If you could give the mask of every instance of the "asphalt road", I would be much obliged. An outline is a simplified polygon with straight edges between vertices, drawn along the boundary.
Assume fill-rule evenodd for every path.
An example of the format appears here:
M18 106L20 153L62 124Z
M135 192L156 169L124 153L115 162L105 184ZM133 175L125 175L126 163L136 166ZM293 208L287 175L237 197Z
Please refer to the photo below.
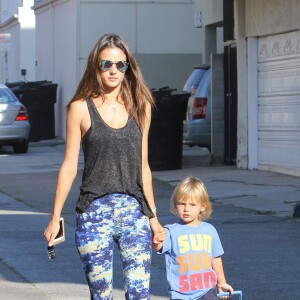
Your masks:
M68 241L62 244L57 250L59 259L54 264L50 264L43 251L45 246L42 234L43 229L47 222L48 214L51 210L57 175L57 167L52 171L39 166L29 171L0 172L0 199L2 204L0 215L0 221L2 241L0 245L0 286L0 299L40 299L87 299L87 289L77 254L73 242L74 208L78 193L81 177L80 169L63 211L67 224ZM264 213L214 201L213 206L214 211L210 221L217 229L221 238L225 252L223 259L224 267L227 280L235 289L242 290L246 300L279 300L300 299L300 224L299 219L275 216ZM175 221L175 217L169 213L169 200L174 188L167 182L153 178L153 183L160 223L164 224ZM167 285L164 266L164 257L154 253L152 266L151 299L167 299ZM116 256L114 284L117 293L116 300L122 299L122 285L120 265ZM53 157L47 152L45 159L45 163L53 161L55 166L59 166L61 158ZM64 291L56 292L66 296L55 297L52 286L56 285ZM26 285L34 286L36 297L25 290ZM34 156L42 155L37 148ZM6 298L10 289L10 298ZM15 213L9 214L9 210ZM21 215L20 211L26 212Z

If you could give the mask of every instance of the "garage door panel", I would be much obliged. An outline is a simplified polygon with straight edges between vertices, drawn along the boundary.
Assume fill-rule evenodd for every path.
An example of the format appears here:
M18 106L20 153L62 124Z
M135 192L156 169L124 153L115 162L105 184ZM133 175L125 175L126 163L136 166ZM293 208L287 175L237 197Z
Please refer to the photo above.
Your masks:
M300 32L290 33L267 37L259 38L258 65L258 127L259 167L285 172L295 175L300 175Z
M290 132L292 131L285 132L287 131L278 132L274 131L272 132L259 132L259 158L260 164L267 164L281 166L286 166L300 168L300 137L297 131Z
M271 87L271 79L270 81L271 74L267 72L261 72L258 74L258 78L259 86L258 84L259 91L258 91L260 95L266 94L266 95L270 94L272 90Z
M279 131L274 131L268 131L260 132L259 135L259 141L267 141L268 143L272 142L276 143L279 142L283 144L284 147L286 144L293 145L298 145L300 142L300 136L298 132L299 131L283 131L285 130Z
M272 95L293 94L298 93L300 89L300 57L299 59L295 59L291 62L291 66L286 65L285 66L283 62L277 67L281 69L274 69L271 63L264 65L264 70L260 69L258 78L259 82L259 96L268 95ZM269 66L269 69L266 67ZM285 70L282 68L286 68Z
M276 97L276 99L269 98L265 99L261 103L259 107L259 131L270 130L299 130L300 126L300 106L299 104L300 100L295 97L291 97L287 100L286 98L282 97Z
M300 142L295 144L290 144L286 143L285 145L279 142L273 141L260 141L259 144L260 150L259 155L259 159L260 165L280 166L284 167L288 167L296 170L300 168ZM272 151L269 150L272 149Z
M283 73L283 89L286 91L295 91L299 90L299 86L297 86L297 77L296 77L298 69L294 69L293 70L285 71Z

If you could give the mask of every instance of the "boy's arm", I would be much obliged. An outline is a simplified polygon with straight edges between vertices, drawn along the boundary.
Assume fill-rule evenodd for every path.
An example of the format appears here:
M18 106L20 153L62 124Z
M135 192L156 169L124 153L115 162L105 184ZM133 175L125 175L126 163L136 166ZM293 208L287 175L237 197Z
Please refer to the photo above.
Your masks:
M216 272L218 285L218 289L220 293L226 292L233 293L234 290L233 289L230 285L226 283L226 280L224 272L222 260L220 256L219 257L213 258L212 261L212 267L215 272Z

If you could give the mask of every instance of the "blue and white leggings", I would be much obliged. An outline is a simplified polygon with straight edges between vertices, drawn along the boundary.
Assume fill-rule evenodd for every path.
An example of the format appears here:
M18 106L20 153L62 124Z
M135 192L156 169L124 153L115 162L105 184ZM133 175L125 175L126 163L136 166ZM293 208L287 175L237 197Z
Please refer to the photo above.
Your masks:
M125 285L125 299L136 300L147 300L150 298L149 293L151 262L151 232L148 217L144 216L140 210L140 203L134 198L124 194L112 194L97 199L92 202L84 213L77 215L75 238L77 247L86 276L90 291L91 296L91 300L109 300L113 299L113 278L113 249L115 241L119 249L123 270Z

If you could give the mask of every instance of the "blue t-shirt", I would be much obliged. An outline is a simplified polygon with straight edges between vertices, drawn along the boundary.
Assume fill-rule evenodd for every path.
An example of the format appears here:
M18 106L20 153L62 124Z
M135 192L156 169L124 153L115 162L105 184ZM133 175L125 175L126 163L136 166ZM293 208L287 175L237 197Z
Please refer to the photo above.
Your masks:
M206 293L210 289L215 287L217 283L217 277L212 267L211 263L212 259L222 255L224 252L219 236L214 226L205 222L201 222L200 225L195 227L177 223L165 226L166 230L166 238L163 243L163 246L158 253L164 253L166 262L167 277L171 299L197 299Z

